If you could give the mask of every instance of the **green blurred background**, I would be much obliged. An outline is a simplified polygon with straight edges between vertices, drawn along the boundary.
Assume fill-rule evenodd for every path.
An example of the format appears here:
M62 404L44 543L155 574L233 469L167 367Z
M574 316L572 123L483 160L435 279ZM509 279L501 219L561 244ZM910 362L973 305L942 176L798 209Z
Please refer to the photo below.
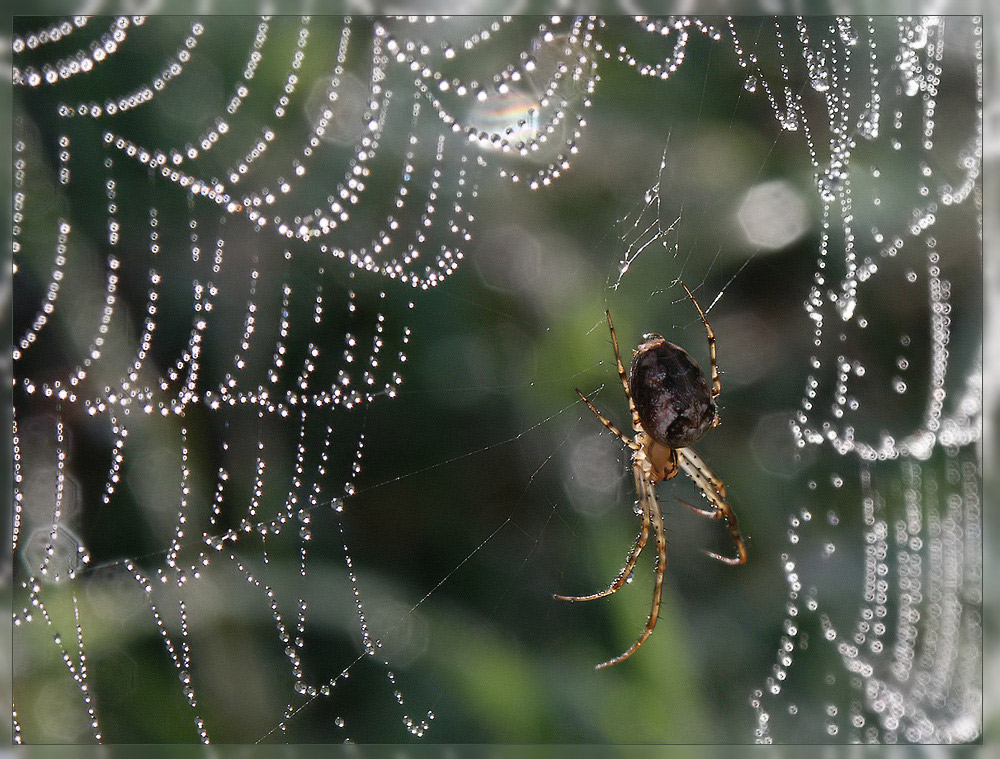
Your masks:
M342 512L313 510L309 570L302 578L294 528L269 542L267 558L249 537L235 551L274 592L286 624L294 625L297 597L309 600L303 666L317 685L349 667L351 676L283 720L285 703L300 704L267 601L222 559L179 594L192 615L189 635L200 713L217 742L415 742L403 722L428 720L427 740L442 742L748 743L759 725L749 700L771 672L785 625L790 518L807 508L815 515L839 515L838 563L808 571L852 615L858 610L856 575L863 560L856 462L825 447L796 448L787 423L803 401L814 329L803 308L816 274L821 208L803 135L781 130L761 93L750 93L729 46L693 33L683 65L666 83L638 76L633 67L604 59L571 169L538 192L499 179L495 154L479 177L473 236L457 273L429 292L340 268L300 245L292 266L280 261L285 245L236 218L225 233L250 246L267 276L299 283L321 275L337 308L352 288L361 309L412 328L401 390L351 411L316 412L310 435L334 425L331 483L348 471L360 429L366 438L361 472ZM650 611L651 557L643 556L632 583L610 599L573 605L553 600L552 593L592 593L616 576L637 529L627 455L575 397L577 386L622 427L628 419L602 314L610 308L624 351L648 331L661 332L708 366L704 330L676 278L693 288L716 331L722 376L721 423L697 448L725 482L747 540L751 560L742 568L719 566L699 551L728 549L724 531L676 504L697 494L682 478L658 488L670 532L667 578L657 631L630 661L605 671L592 668L631 645ZM91 682L104 737L110 742L188 742L196 739L189 708L146 603L125 576L124 557L150 569L162 563L168 543L139 498L121 490L110 513L87 500L100 493L107 432L73 412L75 478L80 487L79 537L92 553L92 567L75 581L44 590L49 613L64 626L79 602ZM256 19L234 18L210 22L199 49L213 65L178 94L122 121L122 130L148 146L171 144L200 132L244 60ZM15 634L14 688L21 732L27 742L87 742L86 712L44 625L34 624ZM62 99L89 100L88 85L111 92L176 50L191 22L180 17L151 20L117 66L58 88L15 91L15 111L50 162L62 123L51 114ZM946 242L956 325L950 346L957 385L971 368L982 340L982 274L974 204L942 212L935 233ZM829 740L823 714L856 698L832 646L802 648L780 699L813 719L774 713L774 733L793 743ZM899 285L906 262L889 262L864 348L866 361L890 360L901 325L923 323L929 304ZM218 444L247 432L278 448L295 446L295 427L255 425L253 418L195 408L186 421L196 432L195 476L211 479ZM179 190L116 158L123 205L161 207L165 256L183 248L191 205ZM939 150L950 159L966 146L975 128L972 69L957 67L937 105L943 119L961 126L937 133ZM43 240L58 209L90 237L95 262L80 264L80 278L99 265L106 201L98 192L54 199L51 211L26 224ZM803 227L771 250L743 222L751 189L774 187ZM917 366L911 391L876 409L867 423L905 434L925 408L929 367ZM886 227L904 227L918 188L906 150L883 158L899 185L884 198ZM187 339L187 313L168 304L189 297L190 278L181 271L157 325L162 360ZM14 335L33 312L49 260L47 251L15 281ZM100 127L74 122L74 183L99 187L99 155L89 176L83 151L99 143ZM516 20L489 53L503 65L531 44L539 19ZM131 455L154 459L175 444L175 429L150 424ZM43 376L78 359L55 343L14 374ZM601 33L654 57L664 50L620 18ZM671 230L643 251L619 280L620 264L652 220ZM281 81L291 46L263 57L257 81ZM312 48L335 50L337 22L320 18L310 24ZM318 334L298 334L292 339L339 347L344 326L331 317ZM219 276L237 314L245 297L245 268ZM364 658L354 591L382 654ZM122 291L137 320L144 292L141 267ZM772 21L739 19L743 39L770 39ZM386 209L375 201L354 211L357 227L376 226ZM489 60L460 55L455 76L483 75ZM333 53L307 58L306 82L328 71ZM130 247L142 249L145 219L124 219ZM45 404L14 393L27 418L45 418ZM292 303L293 323L308 327L310 301ZM330 177L314 171L306 188L322 196ZM167 588L159 601L175 618L177 596ZM291 43L296 21L286 18L274 26ZM819 620L802 619L803 632L819 641ZM372 32L369 21L357 20L353 45ZM17 18L15 35L36 28L38 19ZM806 556L832 528L817 526ZM193 213L207 220L219 211L197 203ZM776 65L773 43L757 51ZM829 487L838 472L854 485ZM351 60L364 83L364 56ZM23 591L15 589L15 610L27 603ZM344 545L358 582L349 582ZM248 123L268 121L263 105ZM15 561L15 588L25 568ZM788 84L805 86L797 70Z

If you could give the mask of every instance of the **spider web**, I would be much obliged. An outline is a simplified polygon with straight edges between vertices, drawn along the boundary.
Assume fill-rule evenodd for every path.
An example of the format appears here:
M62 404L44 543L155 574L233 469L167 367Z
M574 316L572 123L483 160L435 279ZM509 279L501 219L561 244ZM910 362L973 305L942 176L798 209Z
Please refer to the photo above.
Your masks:
M188 17L19 18L14 30L13 387L14 740L20 742L526 740L712 740L704 713L725 715L726 741L973 741L982 731L982 21L970 18L735 19ZM599 399L613 409L616 379L599 329L603 300L623 335L673 325L688 345L702 345L703 327L673 283L680 276L696 291L719 338L723 425L704 441L704 454L729 487L752 553L746 572L700 564L695 548L723 537L677 514L667 595L658 630L626 672L591 672L642 627L644 591L625 587L627 610L560 608L550 594L612 575L632 524L606 509L631 498L613 445L573 403L572 386L608 385ZM623 241L608 230L625 217Z

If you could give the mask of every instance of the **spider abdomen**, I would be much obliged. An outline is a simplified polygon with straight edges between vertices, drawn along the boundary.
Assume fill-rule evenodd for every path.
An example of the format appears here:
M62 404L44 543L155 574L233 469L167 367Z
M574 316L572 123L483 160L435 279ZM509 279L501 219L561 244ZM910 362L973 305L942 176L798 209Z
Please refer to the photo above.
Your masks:
M654 441L671 448L686 448L696 443L715 422L716 408L708 381L698 364L687 351L656 334L648 334L635 351L630 369L629 386L643 429Z

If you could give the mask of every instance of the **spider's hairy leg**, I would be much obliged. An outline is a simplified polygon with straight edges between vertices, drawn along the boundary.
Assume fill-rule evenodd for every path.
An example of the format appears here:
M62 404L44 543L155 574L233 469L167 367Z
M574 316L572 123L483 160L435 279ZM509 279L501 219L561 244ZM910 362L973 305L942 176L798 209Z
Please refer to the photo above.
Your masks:
M652 634L658 620L661 601L662 588L666 566L666 537L663 519L651 482L636 469L637 486L644 512L648 510L655 538L657 552L655 570L655 577L651 610L646 626L636 642L627 650L618 656L600 664L596 665L596 669L602 669L622 662L632 655Z
M595 600L615 593L625 584L628 578L633 572L639 556L647 543L651 520L648 504L641 503L642 521L640 531L634 543L626 562L615 579L609 587L603 590L587 596L569 596L554 594L554 598L571 602ZM635 469L635 475L637 479L642 476L637 466Z
M612 342L616 363L617 370L628 402L634 430L638 432L641 428L638 412L630 391L628 379L625 368L620 355L620 350L612 320L610 310L606 310L606 315Z
M731 508L725 510L717 508L709 509L703 509L677 497L678 502L695 512L714 520L724 520L734 540L738 555L734 557L727 557L706 549L702 549L702 553L725 564L732 565L740 565L745 563L747 559L746 551L742 537L740 533L735 515Z
M714 509L703 509L679 499L681 503L697 513L724 522L735 544L737 553L736 557L728 557L706 550L702 550L706 555L719 561L731 565L741 565L747 561L747 553L736 515L725 499L725 486L708 468L700 457L690 448L678 449L678 459L681 467L713 505Z
M624 444L633 450L639 450L640 446L638 442L628 437L600 412L584 394L577 388L574 389L590 409L607 428L618 437L619 437Z
M712 393L713 400L721 393L721 384L720 375L717 364L716 345L715 336L703 311L698 302L691 291L683 281L678 280L692 302L695 306L706 329L709 347L711 367Z

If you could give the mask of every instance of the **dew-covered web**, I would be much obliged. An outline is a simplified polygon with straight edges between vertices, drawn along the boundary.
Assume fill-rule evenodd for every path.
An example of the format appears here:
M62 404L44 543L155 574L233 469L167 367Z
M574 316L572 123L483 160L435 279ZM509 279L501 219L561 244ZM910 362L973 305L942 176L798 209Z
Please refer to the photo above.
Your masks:
M17 18L13 39L13 411L14 740L19 742L513 740L974 741L982 729L982 260L981 256L982 22L969 17L773 19L186 17ZM705 446L748 535L748 567L704 570L697 583L720 577L714 612L744 636L693 654L715 680L691 679L708 712L730 710L705 734L643 734L607 709L630 707L616 679L684 656L654 649L657 639L683 640L684 617L664 620L644 651L614 672L593 674L592 665L617 653L618 634L563 635L589 611L552 601L586 565L586 521L610 516L569 512L573 498L631 499L572 462L613 444L572 402L586 364L570 351L607 350L598 328L605 305L621 315L622 335L680 324L691 341L704 339L700 321L674 283L679 276L695 291L718 335L723 424ZM517 311L521 316L474 345L463 320ZM654 126L635 142L610 128L619 102ZM481 412L484 395L511 405L438 434L442 413ZM693 576L678 558L672 615L682 615ZM589 202L627 220L623 240L582 208ZM526 234L556 208L570 219L561 235ZM605 354L593 359L609 405L617 379ZM586 194L632 160L648 171ZM645 597L623 619L625 641L642 629ZM690 728L700 716L688 700L665 704ZM436 500L427 473L447 479L450 496ZM693 612L690 624L719 629L718 618ZM590 291L587 270L614 273ZM472 586L473 564L494 583Z
M771 150L805 149L817 218L811 283L802 304L810 339L782 359L806 368L799 407L790 413L769 413L756 426L751 443L761 466L785 477L781 510L787 514L785 546L775 548L785 579L785 615L771 670L752 691L756 741L965 742L980 736L982 705L982 233L980 176L982 157L982 30L976 18L767 20L748 29L731 20L723 24L747 92L763 100L783 133ZM625 250L611 289L618 289L639 258L667 248L674 259L674 274L691 277L684 256L684 204L669 201L670 150L625 239ZM736 216L754 257L795 242L806 233L806 208L784 179L757 183L743 195ZM714 305L752 259L720 282Z
M787 547L780 555L787 583L787 615L773 670L754 694L759 739L770 740L803 721L837 739L870 742L949 742L974 740L981 730L982 690L982 310L981 291L982 31L977 21L968 18L894 19L896 34L887 40L876 22L844 18L828 28L800 22L767 35L781 62L802 56L810 85L793 94L786 74L780 79L759 69L758 57L733 34L741 66L747 69L748 89L762 88L783 127L802 133L817 184L821 223L813 282L804 305L813 338L800 408L793 414L792 429L798 451L816 447L820 468L810 467L788 517ZM820 714L798 708L795 694L807 680L821 679L831 692ZM814 662L812 649L827 647L837 655L806 676L799 658ZM855 593L845 593L844 578L850 578Z

